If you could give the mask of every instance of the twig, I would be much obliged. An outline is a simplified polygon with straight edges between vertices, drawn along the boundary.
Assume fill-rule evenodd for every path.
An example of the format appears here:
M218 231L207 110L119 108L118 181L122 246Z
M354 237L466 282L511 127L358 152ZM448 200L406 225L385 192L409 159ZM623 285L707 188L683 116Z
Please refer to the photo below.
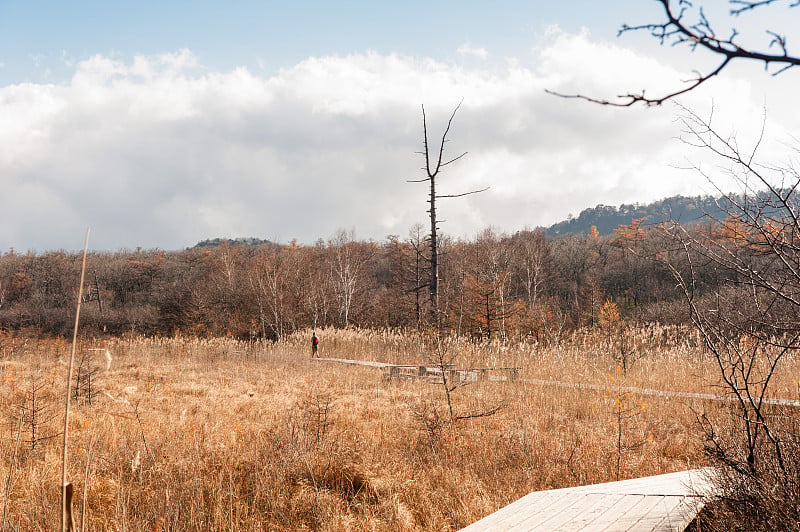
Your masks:
M92 438L88 444L87 453L87 459L84 474L84 482L82 494L81 517L81 526L80 528L81 532L85 531L86 508L87 492L88 488L89 474L93 456L92 449L94 442L94 438Z
M138 407L139 403L138 402L134 405L134 411L137 422L139 426L141 438L147 454L152 461L153 457L148 446L145 436L142 422L139 413Z
M11 480L21 435L21 431L23 420L22 413L20 416L18 427L17 436L9 467L9 472L7 478L4 501L2 526L1 531L5 532L5 527L7 512L8 502L10 491Z
M90 230L87 228L86 232L82 263L80 282L78 293L72 344L68 368L66 386L64 423L62 453L62 508L61 531L66 532L72 529L72 525L68 505L68 499L71 499L71 489L69 495L67 487L70 486L67 482L67 458L68 428L70 405L71 389L70 389L75 355L81 305L85 275Z

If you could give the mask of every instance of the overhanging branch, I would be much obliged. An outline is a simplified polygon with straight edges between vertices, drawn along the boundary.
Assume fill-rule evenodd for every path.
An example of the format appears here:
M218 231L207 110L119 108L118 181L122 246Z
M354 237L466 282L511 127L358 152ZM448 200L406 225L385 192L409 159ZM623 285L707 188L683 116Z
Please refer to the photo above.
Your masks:
M665 21L660 23L650 23L630 26L626 24L618 31L618 36L628 32L639 31L647 31L663 45L668 43L673 46L686 45L693 51L699 48L721 57L721 61L716 68L704 73L698 73L696 78L685 81L689 84L681 89L656 97L647 96L645 90L618 95L616 100L598 98L580 94L571 94L550 90L544 91L549 94L565 98L579 99L598 104L619 107L630 107L639 103L649 106L658 106L667 101L696 89L710 79L716 77L735 60L753 61L763 63L765 68L776 67L771 75L776 76L791 68L800 66L800 56L790 54L786 37L770 29L765 31L772 38L764 50L740 45L737 41L740 33L734 28L728 38L719 37L712 24L701 7L698 12L696 22L687 22L687 16L692 4L685 0L678 1L675 8L669 0L658 0L662 7ZM732 7L730 14L736 16L761 7L775 3L779 0L730 0ZM790 8L800 6L800 0L796 0L789 4Z

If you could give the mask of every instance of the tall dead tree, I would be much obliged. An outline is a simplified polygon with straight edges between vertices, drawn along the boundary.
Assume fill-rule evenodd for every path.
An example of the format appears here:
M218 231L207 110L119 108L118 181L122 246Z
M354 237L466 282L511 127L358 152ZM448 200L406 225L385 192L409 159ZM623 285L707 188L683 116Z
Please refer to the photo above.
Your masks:
M437 194L436 179L442 168L464 157L467 153L466 151L455 157L448 159L444 158L444 148L453 120L463 101L463 99L454 109L451 114L441 138L439 145L438 156L432 157L428 134L427 119L424 105L422 105L423 129L423 152L418 152L424 156L426 177L419 180L410 180L410 182L429 182L429 197L428 202L430 206L428 210L430 221L430 274L429 284L430 318L431 324L437 331L441 329L441 317L439 311L439 272L438 223L436 205L436 199L446 198L461 197L484 191L488 188L458 194L446 195Z
M428 135L427 118L424 106L422 106L423 128L423 151L419 153L424 156L426 177L419 180L410 180L410 182L429 182L429 188L430 246L429 298L430 302L430 324L434 338L431 355L442 376L442 385L448 408L449 422L451 426L458 420L491 415L498 411L501 406L496 406L477 413L457 414L454 408L452 392L461 385L449 383L447 369L449 360L447 340L444 336L439 303L439 267L438 222L436 206L436 199L461 197L484 191L489 188L457 194L437 194L436 179L442 168L464 157L467 151L453 158L444 158L444 148L453 120L463 101L463 99L453 110L440 140L438 154L432 154ZM428 426L433 419L438 426L438 415L435 408L433 418L423 413L421 417L424 426Z

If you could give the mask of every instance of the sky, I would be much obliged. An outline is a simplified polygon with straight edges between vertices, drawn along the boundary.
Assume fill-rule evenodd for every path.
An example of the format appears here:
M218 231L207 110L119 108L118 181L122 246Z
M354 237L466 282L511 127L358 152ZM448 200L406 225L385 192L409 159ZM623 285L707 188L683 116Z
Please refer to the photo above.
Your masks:
M725 189L725 168L680 140L682 107L712 118L715 126L745 146L753 146L765 124L760 156L770 163L784 163L797 144L800 116L793 107L800 68L773 76L760 65L738 65L700 90L657 108L618 109L552 96L546 90L608 98L645 88L650 95L676 88L713 59L687 49L661 45L645 33L617 33L622 25L659 21L660 7L654 0L535 2L529 0L364 2L274 1L69 2L0 0L0 253L81 249L88 226L91 250L184 249L204 239L250 237L312 244L343 229L362 239L384 240L388 235L407 236L414 223L426 223L427 187L410 181L424 178L422 111L424 105L431 144L438 145L449 116L460 102L445 147L445 158L466 155L442 171L437 182L442 195L490 187L484 193L439 202L442 232L468 239L487 227L506 233L551 224L599 204L644 203L670 196L714 193L712 183L688 166L701 165ZM800 27L800 9L779 5L730 21L724 0L705 2L706 13L720 17L723 36L734 24L745 42L768 43L765 27L788 34Z

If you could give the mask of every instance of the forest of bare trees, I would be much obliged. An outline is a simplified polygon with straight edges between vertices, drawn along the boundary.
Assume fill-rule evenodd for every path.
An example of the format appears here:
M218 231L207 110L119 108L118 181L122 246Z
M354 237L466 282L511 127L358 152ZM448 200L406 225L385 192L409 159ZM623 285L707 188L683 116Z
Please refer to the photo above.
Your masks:
M381 242L359 240L345 230L312 245L262 243L257 245L229 242L177 251L145 250L91 253L89 257L85 304L82 319L87 334L195 335L277 339L296 330L312 327L383 327L417 329L424 325L429 309L429 249L422 228L414 227L406 237L390 236ZM600 307L609 299L619 307L623 319L675 323L689 320L685 300L667 268L647 255L651 249L658 249L665 238L662 226L645 226L636 221L605 237L595 233L546 238L543 230L522 230L510 235L487 229L468 241L440 236L439 294L443 328L457 335L494 340L525 336L552 343L566 330L596 323ZM74 310L80 266L79 254L53 251L42 253L6 253L0 257L0 328L52 335L68 335ZM707 224L695 224L686 229L698 238L714 238L720 231ZM705 273L713 286L715 271Z

